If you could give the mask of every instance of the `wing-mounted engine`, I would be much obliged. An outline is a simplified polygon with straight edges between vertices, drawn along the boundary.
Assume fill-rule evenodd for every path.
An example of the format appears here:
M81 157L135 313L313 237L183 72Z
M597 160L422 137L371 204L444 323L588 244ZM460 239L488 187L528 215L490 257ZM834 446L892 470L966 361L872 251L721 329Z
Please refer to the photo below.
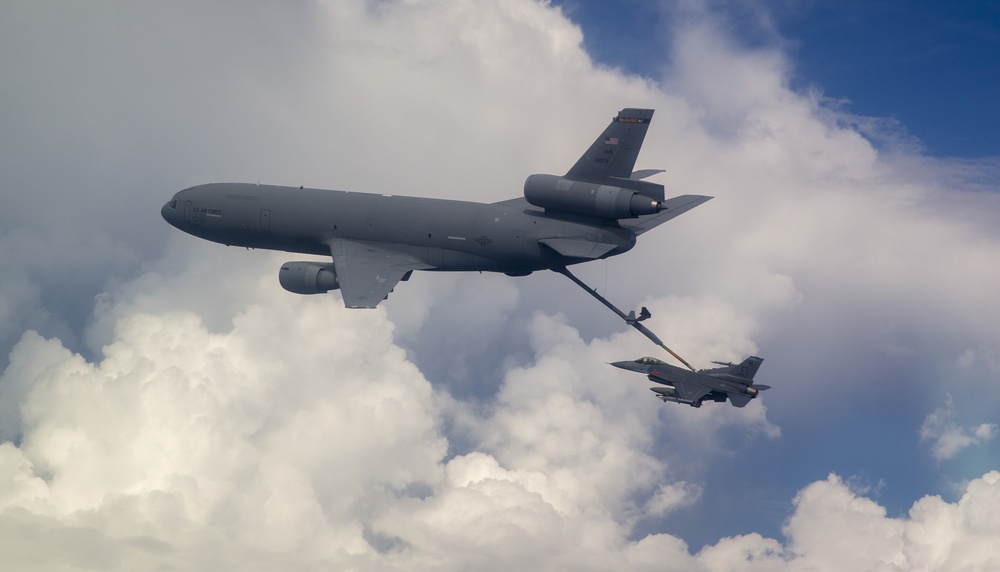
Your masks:
M600 182L581 181L553 175L537 174L528 177L524 184L524 197L530 204L547 210L608 219L632 218L644 215L655 214L663 210L664 186L631 179L606 178Z
M283 264L279 271L279 283L285 290L299 294L319 294L340 288L335 269L333 263L327 264L313 262L295 261Z

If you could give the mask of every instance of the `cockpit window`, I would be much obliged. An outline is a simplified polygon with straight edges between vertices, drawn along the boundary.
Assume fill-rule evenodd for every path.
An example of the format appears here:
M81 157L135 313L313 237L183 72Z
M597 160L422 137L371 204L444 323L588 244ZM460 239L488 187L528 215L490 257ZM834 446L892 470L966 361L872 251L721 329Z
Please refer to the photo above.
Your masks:
M666 363L656 358L648 357L644 357L637 360L640 364L647 365L661 365Z
M175 198L170 201L169 205L171 209L176 209L177 199Z

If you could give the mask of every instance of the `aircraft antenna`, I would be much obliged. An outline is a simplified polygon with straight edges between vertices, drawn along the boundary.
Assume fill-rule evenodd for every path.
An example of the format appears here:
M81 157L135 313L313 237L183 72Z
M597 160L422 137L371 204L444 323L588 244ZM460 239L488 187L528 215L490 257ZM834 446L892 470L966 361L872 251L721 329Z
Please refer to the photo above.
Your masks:
M565 267L560 267L552 270L565 276L590 294L611 310L626 322L656 344L662 348L692 371L697 372L689 363L668 347L665 344L659 337L639 322L649 317L648 311L643 308L643 315L636 319L634 312L630 314L626 314L616 307L609 301L587 285L574 275Z

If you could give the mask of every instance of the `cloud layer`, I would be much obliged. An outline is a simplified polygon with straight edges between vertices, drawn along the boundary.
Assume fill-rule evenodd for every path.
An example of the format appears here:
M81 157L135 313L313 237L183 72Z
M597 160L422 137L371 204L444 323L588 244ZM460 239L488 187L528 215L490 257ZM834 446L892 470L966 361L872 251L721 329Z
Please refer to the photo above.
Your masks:
M873 144L865 122L815 93L789 90L790 61L777 49L744 49L731 41L719 16L695 5L678 4L663 76L650 81L596 65L581 48L581 33L558 9L528 2L179 3L168 8L109 2L83 7L38 2L4 7L0 23L1 182L7 200L0 216L0 347L6 357L0 390L0 552L15 569L511 569L753 570L986 569L999 565L1000 477L995 462L954 473L945 462L995 450L998 311L1000 227L995 165L928 160L905 145ZM158 219L159 206L182 186L216 180L255 181L489 201L517 196L526 174L567 169L615 111L629 105L657 109L638 168L666 168L667 193L703 193L719 198L645 236L625 258L581 267L580 274L622 305L651 308L650 327L694 364L765 355L760 376L775 388L744 409L663 407L634 379L604 364L657 351L558 276L415 276L374 313L344 310L338 296L297 297L279 290L274 274L287 255L226 249L179 235ZM793 506L763 533L713 534L703 548L662 531L684 527L694 511L727 513L726 502L750 503L771 482ZM865 471L892 486L912 479L921 441L933 457L919 482L964 481L954 503L921 489L903 501L872 500L850 486L860 450L881 461ZM721 458L747 459L737 476L713 471ZM777 465L753 464L756 451L784 447Z
M102 360L94 364L31 331L14 348L3 380L31 387L21 404L24 441L0 445L2 549L10 565L27 570L63 565L121 570L163 566L200 569L330 568L395 569L508 569L513 565L547 569L599 569L676 570L787 569L983 569L1000 559L993 540L1000 524L992 507L1000 505L1000 472L971 481L957 504L929 496L915 503L905 518L890 518L879 504L854 492L835 474L800 491L781 541L752 534L726 538L691 555L686 544L670 535L652 534L631 539L639 519L665 516L698 500L699 486L672 478L669 464L648 454L653 439L667 428L657 417L659 406L639 407L627 385L609 385L599 366L613 354L616 341L585 342L561 321L539 314L529 326L533 363L509 370L497 395L486 409L455 400L429 383L393 341L393 327L383 311L355 313L320 298L281 295L267 278L243 290L250 301L221 332L212 332L189 311L131 312L119 321ZM448 432L471 444L469 453L454 453Z

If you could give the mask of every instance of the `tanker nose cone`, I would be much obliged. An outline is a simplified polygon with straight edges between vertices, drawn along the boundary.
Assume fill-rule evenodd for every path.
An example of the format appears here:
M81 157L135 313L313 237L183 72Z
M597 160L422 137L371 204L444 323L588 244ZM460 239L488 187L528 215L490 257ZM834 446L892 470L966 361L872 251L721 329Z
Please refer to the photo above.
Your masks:
M178 223L180 219L177 207L177 198L173 198L165 204L161 209L161 215L163 219L174 227L178 227Z

